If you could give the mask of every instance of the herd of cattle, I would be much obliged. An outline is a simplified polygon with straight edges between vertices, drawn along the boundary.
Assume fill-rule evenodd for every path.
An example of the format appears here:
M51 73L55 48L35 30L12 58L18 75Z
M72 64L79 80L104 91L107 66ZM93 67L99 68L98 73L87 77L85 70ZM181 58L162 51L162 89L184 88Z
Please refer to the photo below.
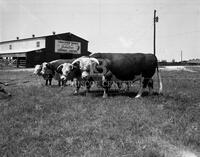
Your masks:
M74 61L70 62L67 60L56 60L49 62L45 62L40 65L36 65L34 70L34 74L41 76L46 80L46 85L51 85L52 80L53 78L58 81L58 86L63 86L68 81L72 81L75 88L74 94L78 94L80 86L86 86L86 93L90 90L92 83L96 83L104 89L103 98L105 98L108 96L108 92L111 87L112 83L114 82L118 85L119 89L124 81L127 85L127 87L132 83L136 81L140 81L140 87L136 97L137 98L141 97L143 90L147 87L149 88L149 92L152 93L153 85L153 80L152 78L157 70L157 74L159 83L159 89L158 93L162 93L162 83L161 78L158 67L158 62L156 56L152 54L134 53L136 54L124 53L95 53L88 56L83 56L74 60Z

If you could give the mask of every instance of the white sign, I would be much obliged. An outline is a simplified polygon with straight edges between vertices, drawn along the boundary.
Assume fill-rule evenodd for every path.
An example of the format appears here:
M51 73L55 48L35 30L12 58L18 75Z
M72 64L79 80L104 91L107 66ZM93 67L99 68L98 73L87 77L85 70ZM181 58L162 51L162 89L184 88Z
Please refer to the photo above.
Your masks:
M80 54L81 52L81 43L79 42L70 41L60 40L55 40L55 52L58 53L67 53L76 54Z

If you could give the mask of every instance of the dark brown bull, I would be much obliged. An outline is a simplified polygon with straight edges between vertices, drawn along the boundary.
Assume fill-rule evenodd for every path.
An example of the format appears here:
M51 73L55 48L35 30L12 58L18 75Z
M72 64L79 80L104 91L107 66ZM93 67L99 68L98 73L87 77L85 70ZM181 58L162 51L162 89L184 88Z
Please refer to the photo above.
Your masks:
M90 55L91 56L89 57L81 58L76 59L72 64L78 63L80 64L80 68L82 72L82 78L90 78L91 74L91 68L93 63L98 64L100 60L102 63L103 61L103 67L101 64L100 67L97 66L96 70L102 73L102 80L104 89L104 93L103 98L107 97L108 89L111 87L108 85L108 81L112 80L113 75L118 79L122 81L130 81L134 82L138 80L140 80L140 88L136 98L140 97L142 93L144 88L149 87L150 91L152 90L153 86L153 82L152 78L155 73L155 72L157 68L157 73L158 75L160 88L159 89L159 93L163 92L162 91L162 85L161 78L158 67L158 62L156 56L152 54L134 53L133 54L129 53L97 53ZM94 60L95 59L99 60L94 62L90 61L90 57ZM92 71L94 71L93 68Z

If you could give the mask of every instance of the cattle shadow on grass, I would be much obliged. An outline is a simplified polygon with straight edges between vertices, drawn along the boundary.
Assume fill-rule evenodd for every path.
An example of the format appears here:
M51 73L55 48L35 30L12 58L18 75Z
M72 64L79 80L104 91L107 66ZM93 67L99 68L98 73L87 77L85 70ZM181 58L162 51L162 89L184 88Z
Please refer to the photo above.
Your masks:
M108 95L108 97L114 97L121 96L135 98L136 94L137 96L137 91L128 91L124 92L116 90L109 90ZM83 96L96 97L102 97L103 95L103 90L91 90L90 92L86 93L86 91L82 91L78 93L80 94L76 94L77 96L79 95ZM144 91L142 95L142 97L144 97L158 95L158 93L156 92L154 92L150 95L148 91Z

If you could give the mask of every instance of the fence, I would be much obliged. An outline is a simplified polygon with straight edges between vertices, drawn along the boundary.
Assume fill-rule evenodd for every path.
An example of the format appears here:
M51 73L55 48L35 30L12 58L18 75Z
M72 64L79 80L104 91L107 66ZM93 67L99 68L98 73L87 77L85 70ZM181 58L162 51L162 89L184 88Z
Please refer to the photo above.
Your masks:
M26 67L26 60L22 59L21 59L17 61L17 59L0 59L0 67Z

